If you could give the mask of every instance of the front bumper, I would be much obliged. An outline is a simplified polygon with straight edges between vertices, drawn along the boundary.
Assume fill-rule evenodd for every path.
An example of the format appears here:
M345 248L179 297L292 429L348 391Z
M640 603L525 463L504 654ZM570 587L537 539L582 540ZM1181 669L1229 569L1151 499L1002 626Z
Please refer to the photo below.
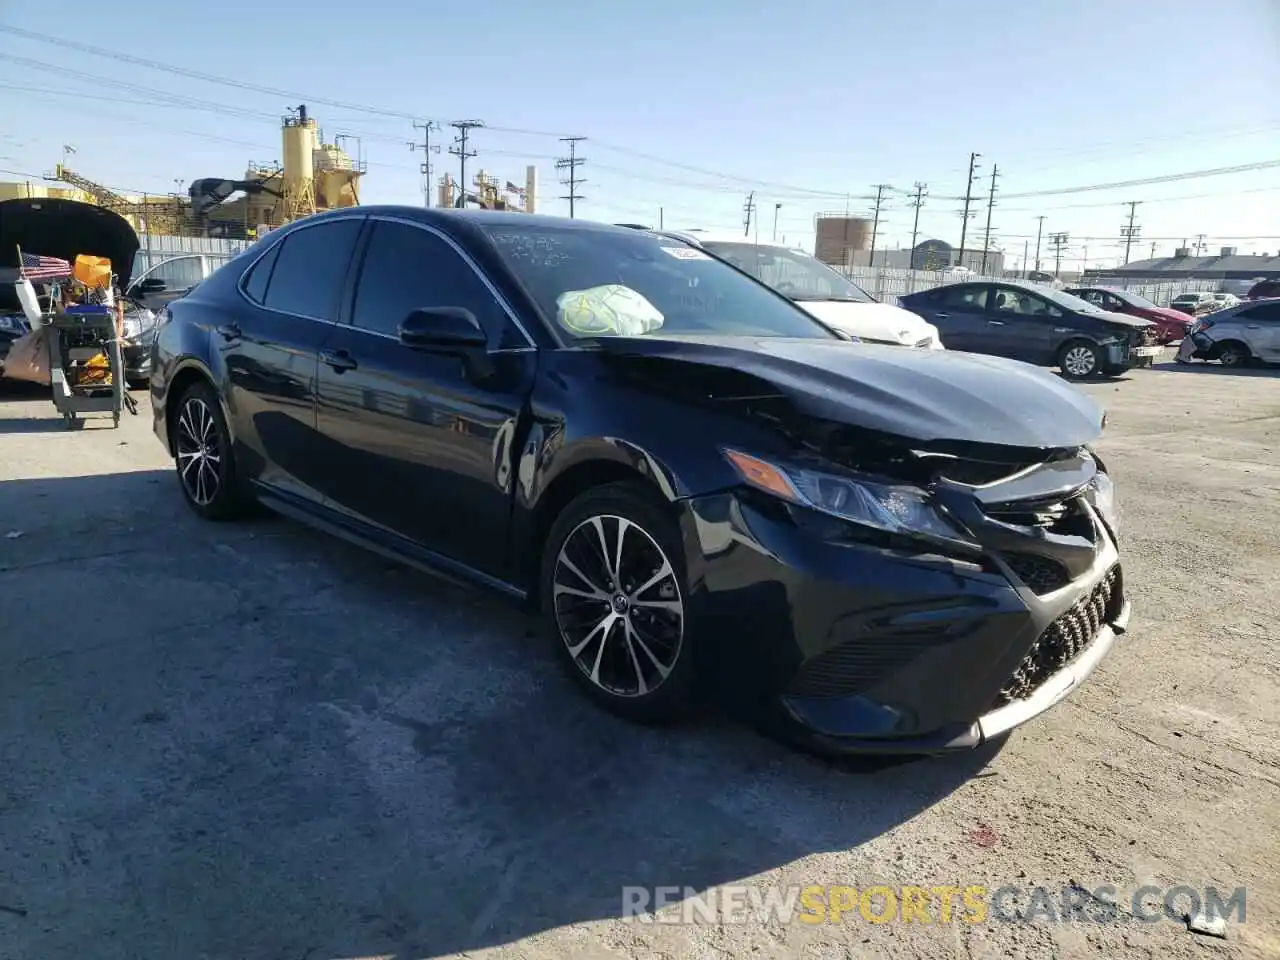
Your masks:
M145 343L130 341L125 341L122 347L122 356L128 380L148 380L151 375L151 348L149 340Z
M1089 562L1075 561L1071 582L1037 594L994 555L976 564L856 543L821 540L750 496L727 492L688 501L684 525L691 589L689 609L693 627L708 641L701 647L702 669L726 699L762 712L789 735L823 751L841 753L934 753L974 748L1047 711L1087 679L1126 628L1129 614L1115 541L1098 520L1100 538ZM1028 664L1038 664L1035 683L1009 695L1012 678L1024 674Z

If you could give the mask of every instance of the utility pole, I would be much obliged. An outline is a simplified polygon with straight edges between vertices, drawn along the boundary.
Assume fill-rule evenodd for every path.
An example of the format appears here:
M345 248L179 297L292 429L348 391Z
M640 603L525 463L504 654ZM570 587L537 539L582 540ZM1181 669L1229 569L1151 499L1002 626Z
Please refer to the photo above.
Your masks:
M912 205L915 209L912 232L911 249L912 266L914 266L914 261L915 251L918 235L918 223L920 214L920 210L927 195L927 184L920 182L914 182L915 195L912 201Z
M750 235L752 221L755 211L754 190L748 194L743 208L744 212L744 236Z
M1024 240L1024 252L1022 260L1022 276L1024 280L1027 276L1028 264L1029 240Z
M1150 249L1150 258L1155 259L1156 255L1157 245L1157 241L1152 241Z
M776 202L774 208L773 226L772 235L772 241L776 243L777 239L777 234L778 218L779 212L783 205L779 202Z
M1054 276L1056 280L1059 276L1062 256L1064 249L1068 243L1069 235L1065 231L1058 233L1053 233L1049 235L1049 242L1054 251L1055 261L1055 267Z
M1087 269L1088 255L1088 243L1090 238L1085 238L1085 240L1082 252L1081 273L1081 280L1083 280L1084 273Z
M567 180L560 181L568 186L569 192L567 196L562 196L561 199L567 199L569 203L569 218L575 218L575 201L585 199L577 193L577 187L585 181L578 178L576 172L577 168L585 163L585 159L577 156L576 151L576 144L587 138L581 136L561 137L561 142L567 142L569 146L569 157L556 159L555 166L558 171L568 171Z
M424 206L432 207L431 194L432 183L431 178L433 167L430 161L430 153L439 153L441 148L429 141L432 130L439 131L439 124L429 120L424 123L414 121L413 126L416 130L422 130L422 142L409 141L408 145L411 151L419 149L423 151L424 159L420 164L420 172L424 178Z
M981 261L980 274L985 275L986 271L988 253L990 245L991 224L998 174L998 165L993 164L984 239L984 247Z
M1195 248L1197 256L1202 256L1206 246L1205 242L1206 236L1205 234L1198 234L1196 241Z
M1135 225L1136 206L1142 201L1130 201L1126 203L1129 208L1128 224L1121 227L1121 236L1125 238L1124 261L1126 265L1130 262L1130 251L1132 243L1139 234L1141 228Z
M1035 271L1039 273L1041 265L1040 255L1041 249L1041 239L1043 227L1043 223L1046 218L1043 214L1035 218L1038 222L1036 246L1035 251Z
M454 145L449 148L449 153L458 157L460 162L460 196L456 206L465 207L465 203L468 187L465 175L467 158L477 156L476 150L468 150L469 134L472 129L481 128L485 125L480 120L455 121L450 125L459 131L454 141Z
M885 191L892 188L887 184L876 184L875 187L877 191L874 210L868 265L870 267L874 266L874 258L883 199Z
M967 226L970 213L970 207L972 199L972 191L975 173L978 168L976 161L982 155L973 151L970 156L968 177L962 215L962 227L959 252L957 261L957 265L964 267L965 244L967 233Z

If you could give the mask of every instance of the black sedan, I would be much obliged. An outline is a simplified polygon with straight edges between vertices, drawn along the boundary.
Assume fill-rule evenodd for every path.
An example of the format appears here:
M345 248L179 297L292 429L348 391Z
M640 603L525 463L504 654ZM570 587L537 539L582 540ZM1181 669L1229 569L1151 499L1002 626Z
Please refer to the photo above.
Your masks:
M155 430L174 458L182 492L196 514L215 521L239 515L252 501L428 570L489 586L536 609L568 673L599 703L625 717L648 722L680 716L699 696L717 691L816 746L849 751L931 752L972 747L1048 709L1091 673L1128 622L1110 477L1090 448L1104 420L1093 401L1048 372L1001 359L846 342L769 288L698 250L645 231L513 213L364 206L300 220L238 257L162 313L152 354Z
M947 285L901 297L900 305L936 325L948 349L1001 356L1045 366L1058 366L1067 379L1080 380L1097 375L1117 375L1135 366L1149 365L1160 352L1156 326L1151 321L1107 311L1070 294L1042 285L981 281Z

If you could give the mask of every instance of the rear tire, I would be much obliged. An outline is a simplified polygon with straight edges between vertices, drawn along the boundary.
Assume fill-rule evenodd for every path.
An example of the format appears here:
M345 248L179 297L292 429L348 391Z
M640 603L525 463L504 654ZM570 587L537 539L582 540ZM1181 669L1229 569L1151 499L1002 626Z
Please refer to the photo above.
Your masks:
M1075 340L1067 343L1059 350L1058 363L1065 378L1072 380L1084 380L1099 373L1102 369L1104 360L1102 352L1097 345L1083 340Z
M194 383L183 392L171 416L170 427L174 449L175 467L180 487L189 506L202 518L214 521L238 519L249 512L251 501L243 491L237 471L230 436L217 395L207 383Z
M621 481L581 493L557 516L544 546L539 583L542 617L560 663L593 701L621 718L640 723L666 723L685 717L695 704L694 650L687 629L688 584L679 526L643 483Z

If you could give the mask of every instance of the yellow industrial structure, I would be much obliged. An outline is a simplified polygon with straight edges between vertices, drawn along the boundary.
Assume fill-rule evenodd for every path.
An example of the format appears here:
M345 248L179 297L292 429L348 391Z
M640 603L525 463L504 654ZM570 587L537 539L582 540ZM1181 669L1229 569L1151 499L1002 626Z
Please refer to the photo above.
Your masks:
M20 198L59 198L93 203L112 209L130 221L138 232L175 236L205 236L247 239L301 217L329 210L358 206L365 165L358 155L355 161L336 143L326 143L316 120L302 104L281 120L282 162L248 163L242 179L202 178L192 181L185 196L179 193L155 195L124 195L102 185L59 163L43 183L28 181L0 183L0 200ZM486 208L535 212L538 188L537 168L528 166L524 187L497 179L481 169L464 195L457 181L447 174L438 183L439 205L448 207L476 205Z

